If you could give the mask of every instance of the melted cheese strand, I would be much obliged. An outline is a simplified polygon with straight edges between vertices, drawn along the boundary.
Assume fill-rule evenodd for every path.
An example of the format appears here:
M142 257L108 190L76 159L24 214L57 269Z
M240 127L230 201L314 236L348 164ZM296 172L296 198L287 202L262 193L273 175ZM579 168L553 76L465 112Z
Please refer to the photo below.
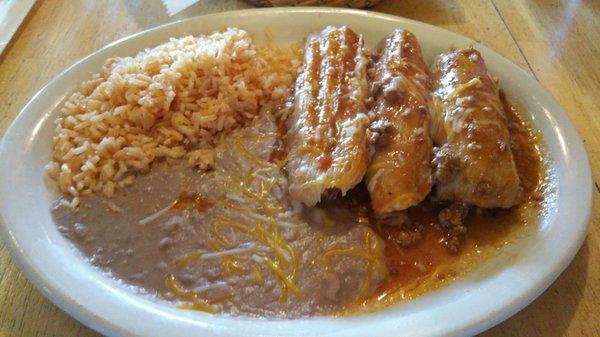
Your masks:
M363 297L367 295L369 289L372 281L373 273L376 268L380 270L384 268L381 261L378 259L373 251L376 241L373 241L374 237L372 231L366 231L364 242L365 248L355 246L343 248L333 248L327 251L322 254L322 261L324 266L325 272L330 272L330 266L329 259L335 255L343 255L360 257L366 260L366 275L360 291L359 297Z
M231 192L226 195L222 203L225 207L244 214L249 213L250 218L256 220L255 226L251 228L231 218L218 215L213 217L212 232L217 241L207 242L208 247L216 252L208 253L201 251L192 252L177 260L176 264L179 268L198 258L202 259L221 258L223 273L228 276L235 274L239 275L250 272L245 267L244 259L240 254L255 252L260 248L257 244L266 247L273 255L274 259L253 254L252 259L257 263L265 266L278 278L281 288L280 301L287 301L289 290L297 295L301 295L301 289L295 284L299 267L299 263L294 249L280 237L279 226L276 217L288 209L276 203L270 193L275 185L283 186L286 182L274 177L268 177L269 170L280 170L285 162L273 163L266 161L255 155L238 139L234 139L233 144L243 156L260 168L250 169L247 173L239 172L231 172L229 180L225 182L225 187ZM223 226L229 227L246 235L257 243L231 248L232 242L220 231ZM256 265L252 270L252 275L258 285L265 285L265 279ZM184 292L178 293L188 300L191 295ZM233 298L233 295L223 297L223 302ZM245 204L257 204L257 207L248 208ZM198 305L195 302L187 306L193 307Z
M190 303L180 305L177 307L184 309L189 309L205 311L211 313L217 313L218 311L210 302L200 299L196 293L191 291L186 291L178 282L173 274L168 274L166 281L167 288L180 299L189 301Z
M150 215L145 218L138 221L139 224L144 225L153 221L165 214L175 206L176 202L177 201L175 201L168 206Z

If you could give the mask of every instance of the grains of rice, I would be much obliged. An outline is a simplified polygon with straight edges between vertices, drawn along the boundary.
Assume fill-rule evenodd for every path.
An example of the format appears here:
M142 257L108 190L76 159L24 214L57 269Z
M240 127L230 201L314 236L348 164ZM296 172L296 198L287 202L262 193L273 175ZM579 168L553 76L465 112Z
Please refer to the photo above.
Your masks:
M214 149L206 148L204 149L200 149L193 151L188 154L188 163L193 166L196 166L204 170L212 168L214 165L214 155L215 157Z
M151 49L147 49L132 57L118 57L107 60L101 71L83 84L64 105L61 115L56 122L56 133L53 139L53 161L47 165L47 174L57 181L61 191L78 203L79 196L101 191L108 197L112 196L117 188L122 188L132 183L136 172L148 169L153 161L162 158L175 159L187 156L190 163L203 169L210 168L214 159L210 141L217 133L230 130L244 123L256 115L263 105L282 103L290 95L302 54L297 46L277 47L271 43L258 47L244 30L229 28L223 31L195 37L191 36L175 39Z

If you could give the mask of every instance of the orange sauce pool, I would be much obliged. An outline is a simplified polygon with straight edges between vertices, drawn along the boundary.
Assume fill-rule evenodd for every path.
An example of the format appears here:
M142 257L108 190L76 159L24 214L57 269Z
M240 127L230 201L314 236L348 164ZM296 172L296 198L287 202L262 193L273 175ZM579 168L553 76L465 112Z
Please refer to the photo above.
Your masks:
M543 182L547 177L547 171L539 144L539 138L502 95L502 99L507 116L511 139L511 146L517 167L525 192L525 199L523 203L510 209L482 210L472 208L464 222L467 230L459 251L454 253L449 250L443 242L443 234L436 226L437 216L443 206L426 200L419 205L408 210L407 215L413 224L422 224L425 228L421 238L408 247L401 247L394 239L396 228L387 226L381 227L372 226L386 243L384 253L389 273L388 279L368 298L350 306L346 311L371 310L407 299L411 299L431 290L439 288L446 282L457 278L497 254L500 249L518 236L529 225L534 226L539 222L545 190Z
M208 201L205 197L198 193L182 193L176 200L173 206L174 209L194 209L200 213L205 211L213 207L213 204Z

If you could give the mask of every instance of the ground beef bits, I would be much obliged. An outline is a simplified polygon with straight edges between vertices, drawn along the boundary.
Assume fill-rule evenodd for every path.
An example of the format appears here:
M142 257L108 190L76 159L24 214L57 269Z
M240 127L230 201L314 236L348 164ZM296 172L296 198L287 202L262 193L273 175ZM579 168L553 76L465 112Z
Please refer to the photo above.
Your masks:
M449 206L441 210L438 216L439 221L438 226L444 235L443 242L450 251L454 252L458 252L463 237L467 230L467 229L463 222L467 215L469 210L468 206L462 203L454 203Z

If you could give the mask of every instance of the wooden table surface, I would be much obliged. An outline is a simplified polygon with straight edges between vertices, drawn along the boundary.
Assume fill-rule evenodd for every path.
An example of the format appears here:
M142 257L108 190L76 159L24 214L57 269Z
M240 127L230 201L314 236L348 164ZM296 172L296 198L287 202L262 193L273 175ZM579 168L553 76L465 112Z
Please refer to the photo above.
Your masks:
M444 0L388 0L371 9L422 21L466 35L487 45L531 73L562 104L584 140L594 173L594 210L588 237L574 260L552 286L523 311L481 335L484 336L600 336L600 197L600 26L600 1L570 0L557 1L491 0L448 1ZM41 87L71 64L114 40L148 28L183 18L209 13L251 7L248 3L240 1L205 0L170 18L158 0L145 1L39 0L0 59L0 137L4 133L20 109ZM17 336L99 336L97 334L66 315L36 291L15 265L7 251L0 245L0 337Z

